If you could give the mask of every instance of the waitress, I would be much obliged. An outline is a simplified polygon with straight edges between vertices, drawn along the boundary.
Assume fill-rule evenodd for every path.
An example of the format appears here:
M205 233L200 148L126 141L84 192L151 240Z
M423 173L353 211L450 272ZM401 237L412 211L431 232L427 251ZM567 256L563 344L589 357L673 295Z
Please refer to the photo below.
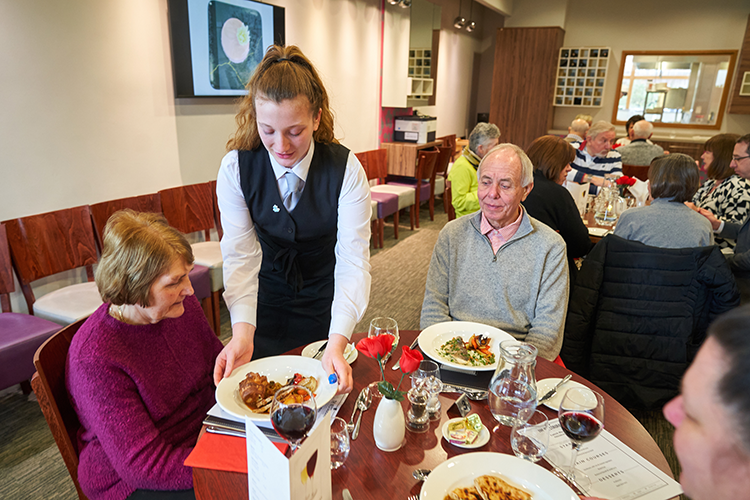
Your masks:
M369 273L370 195L366 174L355 156L334 138L334 122L325 88L313 65L296 46L271 46L247 85L248 95L242 100L237 118L238 129L227 145L228 153L223 158L217 180L217 194L224 232L221 245L224 262L224 297L232 320L233 338L217 358L214 374L217 383L237 366L255 359L279 354L313 341L327 339L328 343L321 360L326 371L338 375L339 392L350 392L353 387L351 369L344 357L344 351L355 325L363 315L369 300L371 278Z

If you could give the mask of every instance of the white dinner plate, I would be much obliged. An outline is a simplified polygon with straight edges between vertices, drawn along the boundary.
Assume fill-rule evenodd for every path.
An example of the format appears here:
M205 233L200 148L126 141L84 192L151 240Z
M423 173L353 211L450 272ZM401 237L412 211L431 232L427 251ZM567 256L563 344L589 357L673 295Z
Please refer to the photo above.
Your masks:
M303 349L301 353L303 357L311 358L317 353L320 348L326 341L324 340L320 340L307 345ZM351 365L358 357L358 352L353 344L347 344L344 353L345 360Z
M490 432L487 426L483 424L482 430L473 444L461 444L453 443L450 441L448 429L449 424L458 421L463 420L463 417L459 417L448 420L442 427L442 434L445 440L450 444L461 448L472 449L480 448L488 443L490 438Z
M443 500L449 492L457 488L472 485L474 478L484 475L495 475L518 487L522 488L532 494L534 500L579 500L578 496L560 479L539 465L506 454L486 452L474 452L456 456L436 467L425 480L420 493L420 500Z
M216 389L216 400L221 409L234 416L241 419L247 416L252 420L261 421L269 421L269 415L254 413L245 405L240 396L238 388L239 384L249 372L255 372L266 376L269 381L284 383L296 373L307 377L314 376L318 381L315 399L319 409L334 396L337 390L337 384L329 384L327 375L320 361L300 356L273 356L252 361L235 369L230 376L221 380Z
M500 357L500 342L514 339L511 335L499 329L478 323L459 321L451 321L433 325L423 330L418 338L420 348L427 356L440 363L449 367L461 370L478 371L494 371ZM438 353L438 349L448 341L457 336L461 337L464 341L468 341L473 334L483 334L491 338L491 351L495 356L495 363L484 367L460 364L448 360Z
M587 388L586 386L572 380L568 380L567 382L560 386L554 396L542 403L542 404L555 411L558 411L564 394L569 389L579 387ZM543 397L548 392L562 379L560 378L549 378L537 381L537 393L539 398Z

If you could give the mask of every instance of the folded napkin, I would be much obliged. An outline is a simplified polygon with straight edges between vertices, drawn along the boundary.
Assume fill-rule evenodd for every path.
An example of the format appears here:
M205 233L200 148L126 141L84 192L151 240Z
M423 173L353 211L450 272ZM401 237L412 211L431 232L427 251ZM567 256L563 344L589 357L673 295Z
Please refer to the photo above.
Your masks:
M235 472L248 473L246 441L244 438L204 432L191 453L185 460L184 465L191 467ZM285 443L275 443L274 444L285 455L289 445Z
M580 214L584 216L585 212L590 183L581 184L574 182L569 181L565 183L566 189L570 192L575 202Z
M628 188L630 192L635 198L638 206L644 206L649 193L648 187L649 183L648 181L645 182L641 180L636 178L636 183Z

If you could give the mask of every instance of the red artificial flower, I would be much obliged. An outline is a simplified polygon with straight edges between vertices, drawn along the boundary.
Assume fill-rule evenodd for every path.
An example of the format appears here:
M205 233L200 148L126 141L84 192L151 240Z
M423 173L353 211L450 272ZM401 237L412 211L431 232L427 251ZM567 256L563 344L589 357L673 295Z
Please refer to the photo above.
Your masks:
M628 186L632 186L636 183L636 179L632 177L626 176L621 176L616 180L616 184L621 186L624 185Z
M356 345L356 349L367 357L377 359L379 355L382 358L392 349L395 338L393 335L388 334L384 334L373 337L367 337L360 340Z
M402 355L399 362L401 369L404 373L410 373L417 369L423 359L422 353L415 349L413 350L406 346L403 346L402 351Z

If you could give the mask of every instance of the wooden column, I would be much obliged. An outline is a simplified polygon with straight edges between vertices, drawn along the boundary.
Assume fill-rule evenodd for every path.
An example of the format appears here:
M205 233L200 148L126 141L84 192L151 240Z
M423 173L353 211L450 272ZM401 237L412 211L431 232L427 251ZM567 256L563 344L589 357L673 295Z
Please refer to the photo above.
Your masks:
M735 114L750 114L750 96L740 96L739 93L744 73L750 71L750 16L749 16L738 64L729 98L729 102L727 112Z
M500 128L501 134L500 142L511 142L525 149L536 138L546 134L552 125L554 85L557 61L564 36L564 29L557 27L542 27L538 28L502 28L498 29L495 51L490 116L490 122L495 124Z

